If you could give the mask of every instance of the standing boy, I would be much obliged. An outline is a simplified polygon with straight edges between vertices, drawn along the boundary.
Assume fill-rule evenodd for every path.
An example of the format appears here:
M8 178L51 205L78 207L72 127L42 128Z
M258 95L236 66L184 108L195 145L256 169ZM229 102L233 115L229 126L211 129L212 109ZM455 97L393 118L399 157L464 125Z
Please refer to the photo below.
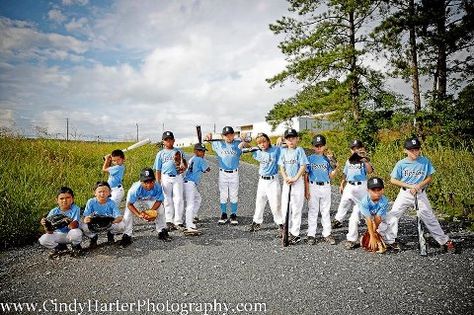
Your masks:
M162 136L163 144L164 145L163 150L159 151L156 156L153 169L156 171L156 179L163 189L164 197L164 203L166 222L168 230L175 230L179 228L184 229L183 218L184 214L183 185L183 173L187 166L182 150L174 147L175 139L174 134L170 131L165 131ZM176 166L175 158L180 156L181 164Z
M330 179L335 177L336 171L331 165L329 158L324 154L326 139L323 135L316 135L312 141L315 153L308 157L308 167L305 176L305 197L308 201L308 229L306 242L311 245L316 244L316 236L318 213L321 212L321 223L323 228L322 235L325 241L332 245L337 244L334 238L331 234L330 208L331 204L331 190Z
M188 164L189 166L184 179L184 194L186 202L186 227L185 234L192 235L199 234L195 224L198 220L198 216L197 216L202 200L200 192L198 191L198 187L202 174L210 171L207 161L204 159L205 151L207 151L206 147L200 143L194 144L194 156L190 159Z
M235 139L235 134L234 129L230 126L225 126L222 131L223 141L212 141L212 149L217 155L219 166L219 178L220 208L221 216L218 222L220 224L225 224L228 222L227 209L227 202L230 201L231 213L230 218L230 222L233 226L238 224L237 216L239 179L238 169L243 148L248 146L248 142ZM212 134L208 134L205 140L212 140Z
M283 180L282 197L281 204L283 217L285 221L287 211L289 190L291 185L291 191L289 209L289 242L291 244L297 244L301 239L299 235L301 222L303 203L304 205L304 184L303 175L308 164L308 160L303 149L297 146L299 141L298 132L294 129L289 129L285 131L284 136L286 142L287 148L282 148L278 163Z
M156 224L155 225L159 239L166 241L170 240L166 227L164 208L161 206L164 198L161 186L155 181L155 176L153 170L150 168L144 168L140 173L139 181L134 183L129 190L127 194L126 207L124 215L125 229L121 242L121 247L126 247L132 243L133 222L133 217L136 216L148 222L155 220ZM146 210L155 210L159 212L156 218L151 218L147 215Z
M391 183L401 188L393 205L392 209L387 216L387 230L381 231L386 242L394 248L399 250L399 246L395 242L398 232L398 222L400 218L406 210L413 207L415 200L415 195L417 195L419 210L418 214L430 233L443 249L447 250L454 249L454 244L443 231L437 219L434 214L427 196L426 190L432 179L432 175L435 171L434 167L429 159L421 155L421 146L420 141L416 138L409 138L404 144L404 151L407 157L397 162L391 174Z
M332 228L337 228L342 226L342 223L349 209L353 208L349 221L349 225L347 237L347 241L345 244L346 249L352 249L357 246L358 234L359 210L357 205L360 201L367 193L367 175L373 172L373 168L368 159L362 156L362 152L365 152L364 146L360 140L354 140L350 146L351 154L350 158L346 161L343 173L343 177L338 191L342 194L335 218L332 224Z
M122 182L123 180L125 169L124 163L125 159L124 152L121 150L115 150L110 154L106 155L104 159L104 163L102 169L103 172L109 173L108 182L111 188L111 198L117 205L119 207L124 195L124 190Z

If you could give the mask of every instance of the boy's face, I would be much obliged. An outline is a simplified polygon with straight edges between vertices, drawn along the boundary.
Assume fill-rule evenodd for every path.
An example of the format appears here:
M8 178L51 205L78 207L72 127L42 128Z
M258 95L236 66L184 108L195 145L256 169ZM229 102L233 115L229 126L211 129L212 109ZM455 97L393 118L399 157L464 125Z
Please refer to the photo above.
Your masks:
M363 147L352 147L351 149L351 153L356 153L360 154L361 152L365 152L365 148Z
M102 204L105 203L110 195L110 189L106 186L99 186L95 191L95 196L99 202L100 203Z
M420 155L421 150L418 148L414 149L405 149L405 153L407 154L408 158L413 160L417 159Z
M323 145L316 145L318 146L314 146L314 150L316 154L321 155L324 153L325 146Z
M225 142L230 143L234 140L235 136L235 133L229 133L225 135L223 135L223 137L225 141Z
M57 196L57 203L60 209L60 210L65 211L69 210L74 201L74 197L71 194L67 193L62 193Z
M174 147L175 139L173 138L167 138L163 140L164 147L167 149L170 149Z
M152 190L155 184L155 181L151 180L146 180L148 181L141 182L142 187L146 190L148 191Z
M288 147L288 148L292 148L292 149L296 148L296 147L298 143L299 138L297 137L289 137L285 138L285 141Z
M194 154L199 157L201 157L201 158L205 156L205 151L199 150L194 150Z
M112 156L112 164L115 165L122 165L124 161L124 159L119 156Z
M384 188L374 188L372 189L368 189L369 196L372 201L375 202L379 201L383 195L384 193Z
M266 150L269 148L270 144L266 138L264 137L262 137L257 139L257 144L260 149L265 151Z

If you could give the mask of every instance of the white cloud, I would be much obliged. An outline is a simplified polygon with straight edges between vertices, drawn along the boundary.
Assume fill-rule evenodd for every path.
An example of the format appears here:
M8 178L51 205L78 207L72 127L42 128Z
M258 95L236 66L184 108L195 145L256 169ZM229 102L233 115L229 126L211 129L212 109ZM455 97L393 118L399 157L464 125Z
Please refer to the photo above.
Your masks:
M89 0L62 0L62 4L66 6L79 5L84 6L88 4L89 2Z
M56 9L53 9L48 12L48 16L49 20L53 21L57 23L61 23L65 21L66 21L66 16L64 16L60 10Z

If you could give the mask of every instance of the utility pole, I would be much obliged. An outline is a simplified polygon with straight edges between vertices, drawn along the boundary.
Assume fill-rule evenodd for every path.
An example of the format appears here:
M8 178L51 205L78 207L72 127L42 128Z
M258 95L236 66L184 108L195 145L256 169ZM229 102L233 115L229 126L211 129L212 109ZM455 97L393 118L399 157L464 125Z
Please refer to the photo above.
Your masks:
M66 141L70 140L69 139L69 118L66 118Z
M136 124L136 140L138 143L139 139L139 127L137 122Z

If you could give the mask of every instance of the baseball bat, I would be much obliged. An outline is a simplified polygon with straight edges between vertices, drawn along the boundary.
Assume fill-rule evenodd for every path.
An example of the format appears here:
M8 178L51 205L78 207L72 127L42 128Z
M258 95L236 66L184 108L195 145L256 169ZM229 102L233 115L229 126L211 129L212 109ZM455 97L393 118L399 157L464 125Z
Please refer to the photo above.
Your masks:
M198 140L198 143L202 143L202 133L201 126L199 125L197 126L196 127L197 136Z
M142 140L130 146L125 149L121 150L124 152L126 152L137 148L147 144L151 142L152 141L148 138L143 140Z
M282 246L285 247L289 246L289 225L290 207L291 191L292 185L289 185L288 199L286 213L285 222L283 227Z
M415 209L417 213L417 223L418 231L419 245L420 255L423 256L427 256L427 244L426 240L424 236L424 229L423 225L419 211L417 193L416 195L415 193L414 198Z

